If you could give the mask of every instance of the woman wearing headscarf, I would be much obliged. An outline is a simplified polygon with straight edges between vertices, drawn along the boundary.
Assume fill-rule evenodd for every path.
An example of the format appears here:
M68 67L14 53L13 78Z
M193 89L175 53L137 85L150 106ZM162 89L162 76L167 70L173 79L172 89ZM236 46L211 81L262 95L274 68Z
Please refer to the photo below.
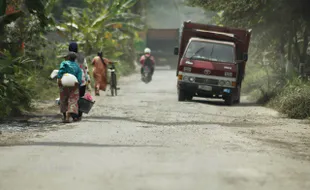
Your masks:
M111 62L107 59L102 57L102 52L98 52L97 56L92 60L93 68L93 76L95 80L95 92L96 96L99 96L100 94L100 90L106 91L107 81L107 64L108 64Z
M78 109L79 91L79 87L82 81L82 72L78 65L75 61L76 57L76 55L74 52L70 52L65 56L66 60L61 63L57 78L58 78L58 85L60 89L60 110L62 114L63 112L64 120L62 120L66 123L70 123L70 116L73 114L78 114ZM62 79L64 74L66 74L66 73L74 75L77 79L78 82L72 87L66 87L62 85Z
M78 44L75 42L71 42L69 45L69 51L77 53L76 64L77 62L82 71L82 80L81 84L79 88L79 96L82 97L85 95L87 85L90 83L90 79L88 67L85 57L82 53L78 51ZM74 121L78 121L81 120L82 116L82 112L80 110L79 113L77 115L73 114L73 117Z

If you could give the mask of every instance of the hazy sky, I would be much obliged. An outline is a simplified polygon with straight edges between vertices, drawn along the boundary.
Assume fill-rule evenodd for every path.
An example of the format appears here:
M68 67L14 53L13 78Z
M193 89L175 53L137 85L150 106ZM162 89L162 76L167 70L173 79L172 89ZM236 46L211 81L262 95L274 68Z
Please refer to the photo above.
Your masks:
M148 24L150 28L179 28L181 24L184 20L191 20L196 22L205 23L209 23L211 18L208 18L203 9L190 7L185 6L182 2L182 0L147 0L151 3L149 4L150 8L148 12L147 11L147 16ZM175 1L176 3L173 2Z

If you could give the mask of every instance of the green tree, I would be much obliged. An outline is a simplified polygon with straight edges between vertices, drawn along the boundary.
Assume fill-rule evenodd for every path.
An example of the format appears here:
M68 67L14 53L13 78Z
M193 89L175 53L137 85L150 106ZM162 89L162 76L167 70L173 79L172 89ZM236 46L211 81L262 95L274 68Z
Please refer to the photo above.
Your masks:
M137 31L143 29L143 27L140 14L139 16L131 12L131 9L139 0L120 0L116 1L104 0L87 0L87 8L82 8L72 7L64 11L64 22L57 27L67 34L68 38L78 41L81 45L86 55L90 55L100 50L102 50L107 57L112 58L125 59L128 65L133 68L134 57L135 51L133 47L133 40Z
M4 22L1 22L3 33L1 33L2 48L3 52L0 58L0 95L1 99L0 104L1 109L0 114L1 117L13 114L15 115L21 113L22 110L26 110L30 108L32 100L39 97L44 88L42 87L47 84L45 79L47 75L42 76L44 70L47 64L47 61L42 59L44 53L43 51L46 45L51 43L44 38L44 34L47 30L50 23L52 24L50 16L50 11L55 1L54 0L44 1L32 1L28 0L22 1L17 0L15 6L16 12L2 17ZM26 53L20 52L21 47L20 47L22 41L26 44ZM7 6L7 1L1 1L2 5ZM2 11L6 9L3 7Z

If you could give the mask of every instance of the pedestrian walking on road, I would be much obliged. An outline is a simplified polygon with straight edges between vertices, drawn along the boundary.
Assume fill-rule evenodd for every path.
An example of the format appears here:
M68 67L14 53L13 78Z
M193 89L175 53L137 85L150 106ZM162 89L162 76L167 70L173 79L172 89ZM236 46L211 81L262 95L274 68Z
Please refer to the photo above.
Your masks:
M84 96L86 91L87 85L90 84L90 79L88 67L85 57L82 53L78 51L78 44L75 42L71 42L69 45L69 51L74 52L77 54L77 57L75 62L77 63L82 71L82 80L81 84L79 88L79 96L80 98ZM82 118L83 113L80 110L79 113L77 115L75 114L72 115L74 121L80 121Z
M65 56L66 60L61 63L57 78L58 78L58 84L60 91L60 110L64 117L63 120L66 124L70 122L70 117L74 114L78 114L78 109L79 91L79 87L82 81L82 72L75 60L77 56L74 52L70 52ZM65 74L70 74L76 77L77 83L76 82L74 86L67 87L69 86L63 86L62 79L64 75Z
M93 68L93 76L95 80L95 95L98 96L100 95L100 90L105 91L107 86L107 69L108 71L107 64L111 63L110 62L108 59L102 57L102 52L98 52L97 56L92 60Z

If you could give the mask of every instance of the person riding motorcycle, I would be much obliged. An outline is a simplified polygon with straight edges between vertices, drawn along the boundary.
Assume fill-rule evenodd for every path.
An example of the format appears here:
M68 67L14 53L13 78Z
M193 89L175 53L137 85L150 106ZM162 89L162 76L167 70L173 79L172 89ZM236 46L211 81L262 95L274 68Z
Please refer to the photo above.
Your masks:
M149 67L151 71L151 76L153 75L155 67L155 60L153 56L152 57L150 48L145 48L144 52L144 56L143 54L140 59L141 69L141 74L143 74L143 70L145 66Z

